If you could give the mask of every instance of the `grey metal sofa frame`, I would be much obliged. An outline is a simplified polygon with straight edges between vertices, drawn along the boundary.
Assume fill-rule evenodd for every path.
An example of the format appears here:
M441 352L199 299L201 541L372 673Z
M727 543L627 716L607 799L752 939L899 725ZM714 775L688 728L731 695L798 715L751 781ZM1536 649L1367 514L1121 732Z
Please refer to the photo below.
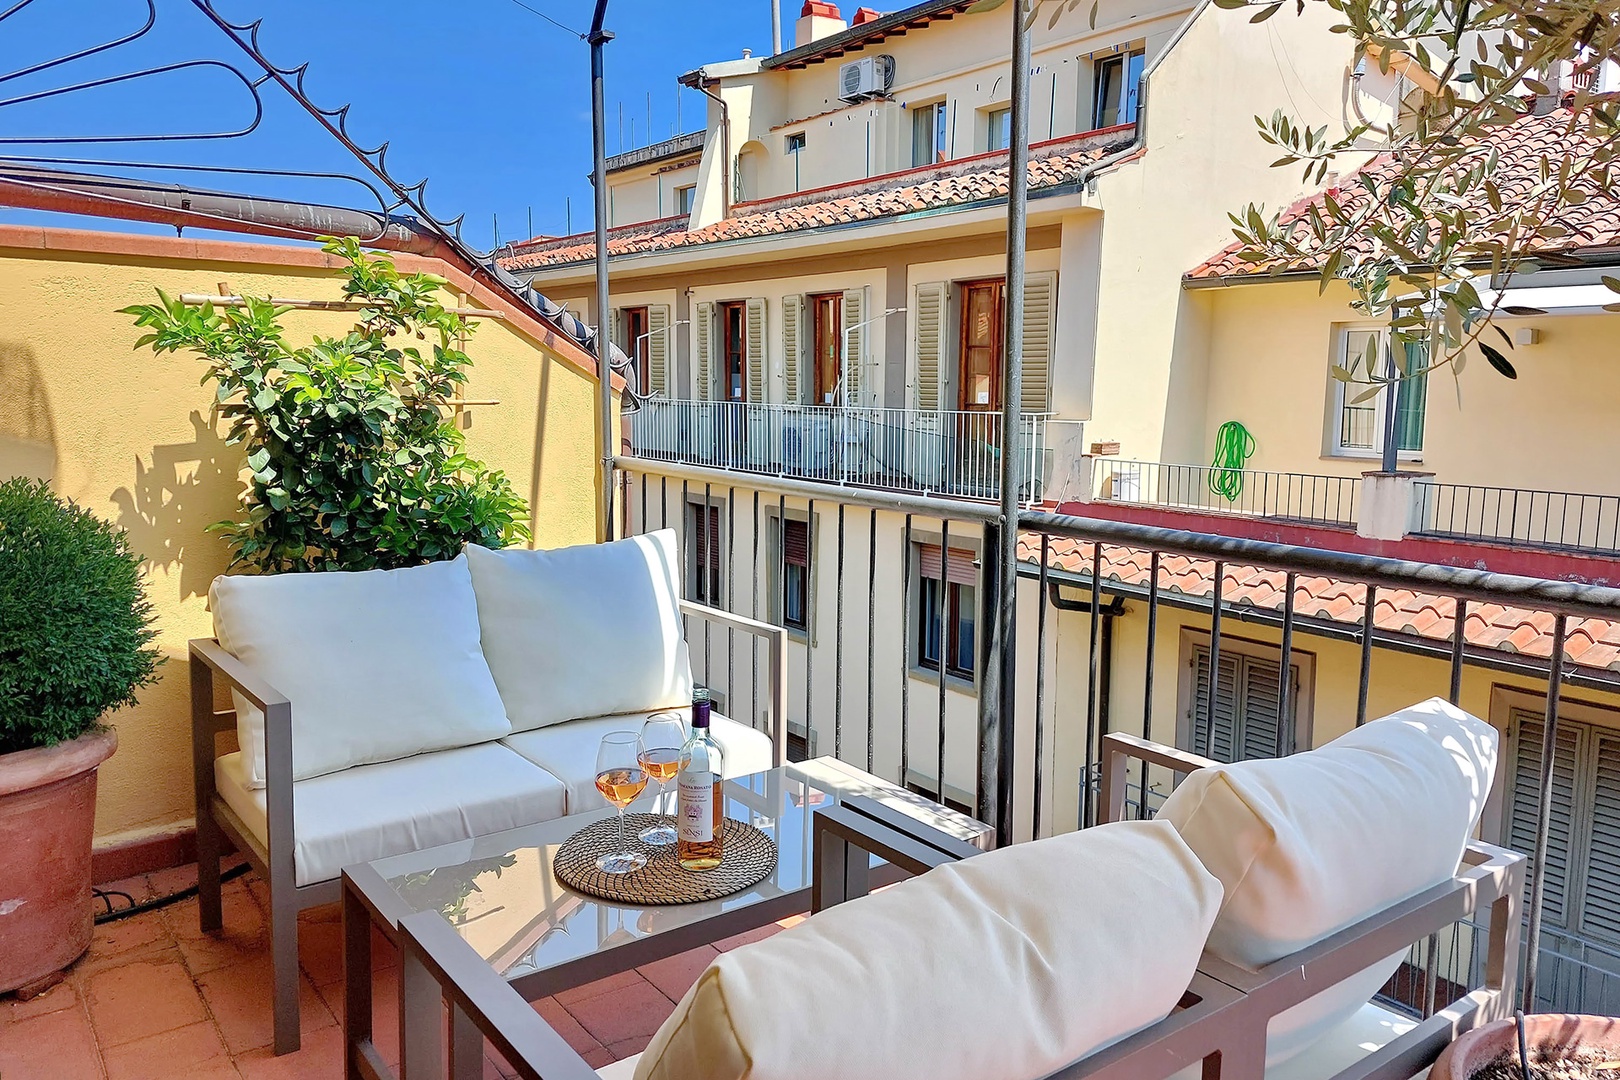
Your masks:
M1312 946L1259 969L1244 969L1206 953L1178 1008L1164 1020L1051 1075L1047 1080L1161 1080L1201 1061L1203 1080L1264 1080L1267 1024L1279 1013L1422 938L1487 907L1491 915L1485 983L1337 1075L1333 1080L1407 1080L1432 1062L1457 1033L1512 1012L1519 950L1520 901L1525 881L1525 856L1486 844L1471 844L1454 878L1383 911ZM450 1077L477 1076L486 1037L524 1080L594 1080L596 1073L469 948L438 913L424 912L402 919L400 930L404 964L426 971L450 1006ZM920 873L980 851L867 799L854 798L816 812L814 835L816 869L815 910L856 898L868 892L870 856L875 854L908 873ZM1107 821L1122 817L1126 760L1133 757L1185 774L1212 762L1127 736L1108 736L1104 746L1102 799ZM350 1080L387 1080L383 1072L351 1065ZM436 1072L442 1050L436 1043L416 1059ZM409 1080L432 1074L413 1068Z
M292 703L280 692L256 676L212 638L189 641L200 925L205 933L222 929L220 858L232 847L243 853L270 889L270 940L273 970L274 1050L278 1056L300 1048L297 934L297 913L308 908L337 903L341 898L340 878L299 886L295 878L292 758ZM215 711L217 685L236 690L265 715L267 843L263 845L216 791L213 760L219 755L219 734L236 731L234 710ZM767 641L767 726L776 765L785 764L787 747L786 666L786 631L779 627L685 600L680 603L681 614Z

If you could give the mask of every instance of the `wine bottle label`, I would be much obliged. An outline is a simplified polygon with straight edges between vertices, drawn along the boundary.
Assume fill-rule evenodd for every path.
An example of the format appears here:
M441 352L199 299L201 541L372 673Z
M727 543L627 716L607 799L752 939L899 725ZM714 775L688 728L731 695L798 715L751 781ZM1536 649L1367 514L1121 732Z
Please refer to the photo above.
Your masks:
M706 843L713 840L713 797L714 779L711 773L694 771L681 773L678 780L678 838L689 843Z

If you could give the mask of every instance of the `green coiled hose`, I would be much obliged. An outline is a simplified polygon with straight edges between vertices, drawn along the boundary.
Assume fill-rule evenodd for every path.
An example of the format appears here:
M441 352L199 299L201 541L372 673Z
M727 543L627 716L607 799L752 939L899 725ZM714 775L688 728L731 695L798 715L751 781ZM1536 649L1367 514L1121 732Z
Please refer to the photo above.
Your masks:
M1208 482L1211 492L1233 503L1242 492L1244 483L1243 469L1255 448L1255 440L1243 425L1236 421L1227 421L1218 429Z

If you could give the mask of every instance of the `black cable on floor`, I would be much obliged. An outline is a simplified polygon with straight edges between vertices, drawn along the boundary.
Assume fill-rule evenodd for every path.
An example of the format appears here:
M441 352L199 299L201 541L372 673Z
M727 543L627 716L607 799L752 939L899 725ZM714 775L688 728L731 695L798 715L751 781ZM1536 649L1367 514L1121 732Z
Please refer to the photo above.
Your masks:
M107 911L95 915L94 922L98 925L116 921L166 907L197 895L199 887L192 885L177 892L138 903L131 902L127 907L113 908L111 901L112 896L120 896L132 901L132 897L122 891L94 889L93 894L107 906ZM220 879L222 883L240 877L250 870L250 864L243 863L223 871Z

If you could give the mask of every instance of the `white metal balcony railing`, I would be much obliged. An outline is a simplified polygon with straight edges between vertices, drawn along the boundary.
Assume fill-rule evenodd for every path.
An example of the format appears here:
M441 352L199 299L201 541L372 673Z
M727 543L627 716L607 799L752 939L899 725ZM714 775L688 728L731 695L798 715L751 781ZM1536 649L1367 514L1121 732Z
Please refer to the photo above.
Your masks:
M724 468L728 470L971 499L997 499L1001 455L1005 444L1000 413L968 411L926 411L888 408L838 407L652 399L630 418L630 439L636 455L642 458ZM1024 414L1016 447L1019 502L1031 506L1048 497L1059 467L1080 454L1083 423L1041 414Z
M1360 477L1225 468L1112 458L1097 458L1098 497L1122 503L1142 504L1210 513L1229 514L1316 523L1351 525L1355 524Z

